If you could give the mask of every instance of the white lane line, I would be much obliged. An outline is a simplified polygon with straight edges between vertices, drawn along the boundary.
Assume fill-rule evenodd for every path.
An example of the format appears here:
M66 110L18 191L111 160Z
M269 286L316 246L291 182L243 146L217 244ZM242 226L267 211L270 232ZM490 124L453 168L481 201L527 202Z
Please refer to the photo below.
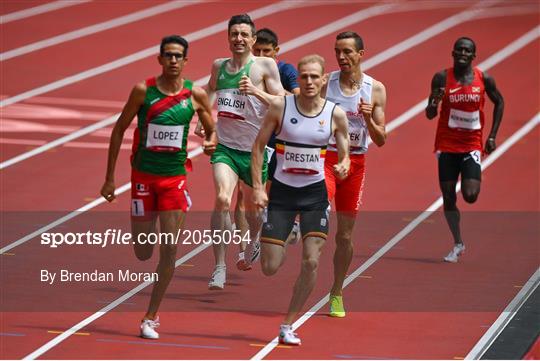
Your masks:
M527 300L535 291L540 284L540 267L537 270L526 283L519 292L482 337L465 358L465 360L476 360L481 358L506 327Z
M436 201L391 239L372 256L345 279L343 288L345 288L385 254L393 247L410 233L435 211L442 206L443 201L441 196ZM483 170L485 170L507 151L520 139L526 135L539 124L540 118L540 113L537 114L508 139L488 157L483 163ZM314 315L328 302L329 293L324 296L292 325L293 330L296 330L306 322ZM250 359L253 360L260 360L267 356L279 343L277 336ZM457 187L456 193L460 191L460 187Z
M97 312L73 326L69 330L65 331L48 342L24 358L24 360L32 360L37 358L69 337L96 320L103 316L108 312L115 308L139 292L153 283L149 281L140 284L125 294L115 300ZM210 244L202 244L189 252L184 256L178 259L175 263L175 268L186 262L210 246Z
M281 44L280 53L283 54L329 34L342 28L364 20L372 16L380 15L384 11L396 10L395 4L388 4L384 5L377 5L357 12L351 15L337 20L311 32ZM469 20L471 14L478 14L478 10L466 10L421 32L422 36L415 35L378 54L371 59L365 62L363 68L366 70L387 60L434 36L447 29L448 24L456 25L462 22ZM79 130L72 134L67 135L52 142L26 152L0 163L0 170L42 153L50 149L82 136L86 135L97 129L94 125L90 125ZM105 127L114 123L121 113L117 113L99 123L101 127ZM195 85L202 85L206 84L210 76L208 75L195 82ZM410 11L409 6L400 8L405 11ZM439 26L442 22L446 26Z
M134 22L169 11L196 4L204 2L206 0L183 0L169 2L142 10L123 16L76 30L62 34L17 48L0 53L0 61L4 61L10 59L42 49L93 34Z
M156 54L159 44L155 45L118 59L114 61L101 65L62 79L4 99L0 100L0 108L19 102L23 100L55 90L110 71L125 66L134 62ZM252 19L256 19L262 17L294 7L304 0L296 1L286 1L286 0L259 8L250 12ZM190 43L218 33L227 29L228 19L207 27L188 34L184 36Z
M4 15L0 16L0 24L5 24L14 21L29 17L40 14L63 8L81 4L91 1L92 0L70 0L72 1L64 0L58 0L60 1L55 1L38 6L18 11Z
M16 156L0 163L0 170L47 151L53 148L88 134L98 129L114 124L121 113L117 113L106 119L86 127L84 127L72 133L36 148ZM341 19L332 23L333 24L330 28L329 25L322 27L326 30L321 32L317 30L310 33L311 34L307 39L302 36L285 43L284 44L286 48L281 51L282 54L295 48L287 46L290 43L296 43L295 47L300 46L328 34L329 29L334 29L335 24L341 24ZM366 19L365 14L373 14L372 16L380 14L381 8L386 9L390 7L388 4L384 6L375 6L356 13L354 15L359 17L358 22ZM208 75L195 81L195 85L201 86L206 84L210 76ZM296 42L300 38L304 38L304 42ZM313 36L317 33L317 37Z

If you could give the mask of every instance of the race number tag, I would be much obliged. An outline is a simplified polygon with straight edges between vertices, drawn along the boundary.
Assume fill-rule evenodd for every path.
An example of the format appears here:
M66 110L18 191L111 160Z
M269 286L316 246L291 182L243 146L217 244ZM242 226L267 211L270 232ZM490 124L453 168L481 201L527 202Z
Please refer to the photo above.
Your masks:
M181 150L184 131L184 126L182 125L175 126L154 124L150 123L148 126L148 131L147 135L146 148L158 152L175 152Z
M367 147L366 141L367 139L367 135L366 128L358 124L354 123L349 123L350 128L349 126L350 147L352 148Z
M303 174L318 174L320 170L320 166L321 148L303 148L286 145L284 150L283 167L282 166L283 172Z
M452 109L451 108L449 118L449 128L458 128L470 130L477 130L481 128L479 111L469 112Z
M224 117L236 120L245 120L246 106L248 100L246 96L242 95L236 90L225 90L221 91L218 91L217 102L218 117Z

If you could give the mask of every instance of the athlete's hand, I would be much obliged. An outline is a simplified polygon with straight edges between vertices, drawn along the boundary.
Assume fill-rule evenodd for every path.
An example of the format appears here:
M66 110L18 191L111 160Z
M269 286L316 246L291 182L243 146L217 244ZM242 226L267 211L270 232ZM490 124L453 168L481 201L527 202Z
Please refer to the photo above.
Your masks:
M218 142L217 136L216 132L214 132L209 136L211 137L206 137L204 141L203 142L203 149L205 154L208 155L212 155L216 149Z
M114 193L115 191L115 186L114 182L110 181L105 181L105 182L102 187L100 193L108 202L112 202L116 197Z
M362 114L366 123L370 123L373 110L373 105L370 103L366 103L361 97L360 102L358 105L358 113Z
M445 92L445 88L441 88L443 87L439 88L431 94L431 101L430 105L434 107L437 107L439 103L442 99L444 96Z
M497 147L495 140L496 139L491 137L489 138L488 138L485 145L484 152L487 154L491 154Z
M198 121L194 131L194 134L200 137L201 138L205 138L205 131L201 121Z
M350 160L347 159L347 161L342 161L338 163L333 166L333 171L336 176L340 179L344 179L348 176L350 165Z
M254 189L253 192L252 198L253 202L257 207L264 208L268 205L268 196L264 188L259 188L261 189Z
M239 82L239 91L244 94L249 95L253 95L255 94L257 89L256 88L249 77L245 75L244 74Z

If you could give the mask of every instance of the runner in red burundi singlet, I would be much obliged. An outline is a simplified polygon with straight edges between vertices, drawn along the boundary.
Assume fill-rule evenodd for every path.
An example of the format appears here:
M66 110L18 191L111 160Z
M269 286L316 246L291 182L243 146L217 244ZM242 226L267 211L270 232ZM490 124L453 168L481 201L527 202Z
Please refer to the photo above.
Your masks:
M472 66L472 62L476 55L476 46L473 40L464 36L455 42L452 54L454 61L454 66L435 74L432 81L429 102L426 108L426 115L430 120L437 116L438 104L442 101L435 142L435 151L438 157L439 178L440 186L443 196L445 216L454 239L454 247L444 260L448 262L456 262L465 249L460 231L460 214L456 204L456 187L458 178L461 173L461 189L465 202L474 203L480 191L481 177L481 156L482 150L489 155L496 147L495 138L502 119L504 104L503 98L496 86L494 79L484 72ZM484 147L482 138L485 120L483 110L486 93L494 104L493 121L492 127Z
M117 159L124 133L137 114L138 120L133 143L131 186L132 203L131 207L132 233L135 253L138 259L147 260L152 256L153 244L137 242L146 240L146 236L156 231L156 220L159 215L161 232L176 235L183 223L185 213L191 204L186 185L187 142L190 123L195 111L204 126L206 137L203 143L205 153L211 154L218 143L207 95L201 87L194 87L192 82L180 76L187 60L188 42L180 36L172 35L162 39L158 60L162 68L162 74L140 83L134 87L124 108L112 132L109 150L106 178L100 193L107 201L112 202L115 198L115 188L114 173ZM140 326L140 337L155 339L160 337L155 330L159 324L156 316L161 301L174 272L176 257L176 244L161 244L157 276L152 292L149 306Z

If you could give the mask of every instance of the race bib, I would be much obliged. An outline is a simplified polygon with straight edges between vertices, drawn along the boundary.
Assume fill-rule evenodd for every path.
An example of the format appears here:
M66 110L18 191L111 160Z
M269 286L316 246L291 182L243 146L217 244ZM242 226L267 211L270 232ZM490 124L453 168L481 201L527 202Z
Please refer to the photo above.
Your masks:
M479 111L469 112L452 109L451 108L449 118L449 125L448 123L449 128L458 128L470 130L477 130L481 128L480 115Z
M247 107L248 98L245 96L240 94L235 91L219 91L217 99L217 108L219 117L224 117L237 120L245 120L245 116Z
M148 130L146 144L147 149L158 152L175 152L181 150L184 131L184 126L182 125L175 126L154 124L150 123L148 126Z
M303 148L286 145L284 151L283 165L282 168L284 172L303 174L318 174L320 170L321 148Z
M366 147L366 140L367 136L366 129L363 127L358 125L356 126L350 126L349 130L350 146L351 148L355 148Z

